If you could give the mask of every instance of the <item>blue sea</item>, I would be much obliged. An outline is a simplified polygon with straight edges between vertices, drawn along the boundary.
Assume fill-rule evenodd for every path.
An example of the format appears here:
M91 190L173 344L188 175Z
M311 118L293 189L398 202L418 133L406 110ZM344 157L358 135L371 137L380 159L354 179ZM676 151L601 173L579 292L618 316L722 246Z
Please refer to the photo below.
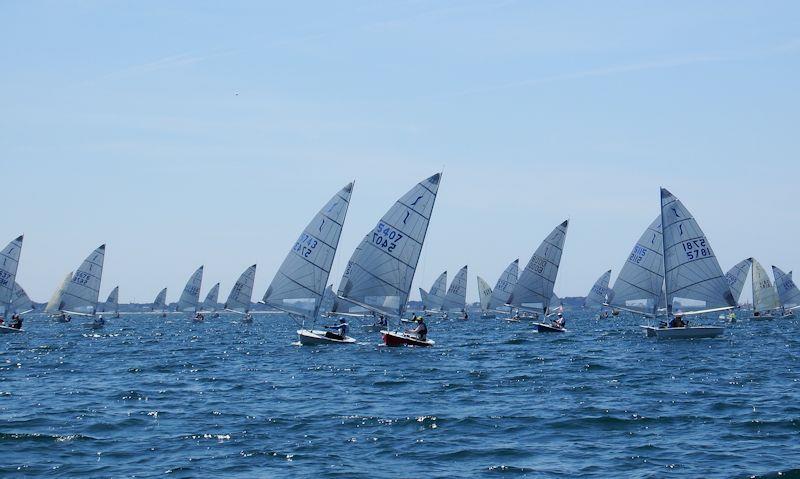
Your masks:
M429 337L437 343L430 349L384 348L377 333L362 332L353 319L351 332L360 342L352 346L304 347L296 345L296 323L282 315L257 316L254 325L240 324L236 315L194 323L184 316L133 315L111 320L104 330L90 331L79 317L68 324L55 323L43 316L28 315L23 335L0 335L0 477L176 477L326 477L349 478L402 477L540 477L731 478L800 476L800 331L797 320L734 323L720 339L669 341L644 338L632 316L599 321L589 312L568 314L568 334L536 334L530 324L488 319L431 321Z

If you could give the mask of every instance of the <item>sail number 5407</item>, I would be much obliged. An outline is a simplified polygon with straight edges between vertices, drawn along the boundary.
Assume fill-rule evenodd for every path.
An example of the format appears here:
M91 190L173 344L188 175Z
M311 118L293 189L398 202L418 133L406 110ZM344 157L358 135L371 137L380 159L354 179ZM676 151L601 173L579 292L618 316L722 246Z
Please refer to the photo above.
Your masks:
M389 252L393 252L397 245L397 242L405 236L391 227L381 222L379 222L373 234L373 243Z

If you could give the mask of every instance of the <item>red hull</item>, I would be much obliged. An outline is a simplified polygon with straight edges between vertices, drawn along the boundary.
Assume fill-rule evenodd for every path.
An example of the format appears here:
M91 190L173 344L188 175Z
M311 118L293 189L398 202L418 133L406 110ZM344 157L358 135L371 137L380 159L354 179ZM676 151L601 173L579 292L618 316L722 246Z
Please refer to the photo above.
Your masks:
M415 339L396 333L388 332L384 332L382 336L385 344L390 347L405 346L416 346L425 347L432 346L433 342L431 341L422 341Z

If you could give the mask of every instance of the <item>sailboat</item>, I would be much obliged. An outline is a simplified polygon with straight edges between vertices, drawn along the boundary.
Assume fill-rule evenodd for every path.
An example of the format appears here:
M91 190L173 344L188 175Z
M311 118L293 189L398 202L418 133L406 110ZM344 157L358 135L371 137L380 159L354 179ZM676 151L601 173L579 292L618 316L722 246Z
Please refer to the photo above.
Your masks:
M606 304L616 310L623 310L651 318L655 318L663 296L664 273L663 240L661 220L660 214L646 229L635 244L620 272L611 291L609 300Z
M556 280L568 227L570 221L566 220L560 224L546 237L533 254L525 268L520 275L510 298L509 303L521 313L525 311L546 316L550 311L554 285ZM551 325L543 323L535 323L539 332L563 332L564 328L555 328Z
M102 276L105 251L105 243L94 250L83 262L67 282L57 292L54 296L58 303L48 304L48 312L59 314L60 319L67 315L87 316L94 317L97 310L99 292ZM89 327L98 328L103 326L103 321L96 317L93 322L85 325Z
M468 266L465 265L458 271L448 289L442 304L442 310L446 313L452 311L458 311L462 314L460 319L467 319L466 310L466 293L468 270Z
M750 258L752 263L752 281L753 313L751 319L756 320L766 320L775 318L774 312L781 307L778 292L772 283L767 273L758 261L754 258Z
M611 272L610 268L596 280L591 289L584 300L584 308L599 308L601 311L600 318L608 318L608 311L603 311L604 304L607 304L610 299L611 290L609 287Z
M738 302L744 287L745 281L751 268L752 258L746 258L735 265L724 275L728 283L735 301Z
M349 260L336 295L341 301L354 304L380 315L401 320L406 308L409 293L426 235L441 179L440 172L419 183L399 199L385 214L374 229L368 232ZM423 336L400 331L391 331L387 329L381 332L384 343L388 346L412 345L417 346L431 346L435 343Z
M21 315L33 311L36 307L25 291L16 281L14 284L14 291L12 295L12 312Z
M256 271L256 264L253 264L242 273L232 288L224 305L223 309L243 315L243 321L248 322L252 322L252 316L250 312L252 305L251 301L252 293Z
M507 307L509 300L518 280L518 269L519 259L516 259L508 265L495 284L495 288L490 288L486 282L480 277L478 282L479 296L482 310L481 319L495 318L497 313L506 314L510 311L505 311L498 309Z
M0 305L4 309L1 315L7 322L15 312L14 307L14 296L15 280L19 262L24 237L20 235L6 246L0 253L0 258L3 262L0 266ZM0 333L15 333L22 332L21 323L17 324L11 322L0 325ZM12 327L12 325L18 326L20 327Z
M661 188L661 214L667 315L672 318L675 302L680 308L676 315L676 319L686 316L728 310L735 307L736 303L727 281L715 256L708 240L691 214L678 199L667 190ZM720 336L724 331L724 327L712 326L680 326L662 325L658 327L642 326L647 336L666 339L693 338L707 338Z
M792 317L794 310L800 307L800 291L794 283L791 277L791 273L787 274L774 265L772 267L775 280L775 284L779 297L784 317Z
M44 312L54 318L55 321L60 322L69 322L71 319L71 315L69 316L64 312L59 310L61 303L61 298L71 281L74 273L71 270L64 278L57 289L54 292L47 304Z
M287 313L293 318L300 318L301 328L297 333L301 344L308 345L331 343L356 343L355 339L346 335L340 336L322 330L306 329L305 322L315 323L318 315L348 209L354 183L349 183L332 197L312 219L288 253L264 295L263 302L272 307Z
M218 306L218 300L220 284L219 282L212 286L203 302L202 307L203 311L213 313L212 316L214 318L219 318L219 313L217 312Z
M423 310L427 312L438 312L442 310L442 306L445 298L447 286L447 271L443 271L433 284L429 293L420 287L419 290L423 305Z
M187 312L194 313L193 319L197 321L202 321L203 317L202 314L197 314L198 312L199 297L202 284L203 272L204 266L201 265L190 277L183 290L176 307L176 311L181 312Z
M166 317L166 302L167 288L165 287L159 292L153 302L152 307L153 312L159 311L162 317Z
M107 299L101 307L101 312L112 312L114 318L119 318L119 286L115 286L109 294Z

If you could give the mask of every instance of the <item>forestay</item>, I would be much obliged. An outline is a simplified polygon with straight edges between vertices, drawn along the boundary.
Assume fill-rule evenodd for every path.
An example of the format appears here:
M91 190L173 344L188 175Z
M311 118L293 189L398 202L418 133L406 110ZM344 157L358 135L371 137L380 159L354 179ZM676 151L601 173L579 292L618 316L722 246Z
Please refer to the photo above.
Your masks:
M49 300L45 309L45 313L50 314L55 314L61 311L62 297L68 286L73 276L73 272L69 272L64 278Z
M405 310L409 293L429 224L442 174L438 173L419 183L399 199L380 220L374 229L366 235L351 257L341 280L337 294L341 298L374 311L399 318Z
M99 291L102 277L105 249L105 243L93 251L84 261L72 277L61 297L60 305L59 309L63 311L80 312L87 312L93 315L96 310L99 297Z
M306 227L284 260L263 297L263 302L272 307L310 319L316 318L331 269L348 209L354 183L349 183L331 198Z
M782 306L786 309L793 309L800 306L800 291L794 283L790 274L786 274L781 270L775 266L772 266L775 284Z
M663 257L663 240L661 218L659 214L638 239L621 270L610 293L611 297L608 304L613 307L653 317L655 316L659 303L663 303L664 264Z
M609 287L609 283L611 274L611 270L608 270L596 280L596 281L585 299L585 305L596 306L601 306L608 303L610 290Z
M748 258L741 261L735 265L726 273L725 277L731 290L734 300L738 302L739 299L743 290L746 279L751 267L751 258Z
M729 286L708 240L691 214L678 199L667 190L661 188L661 212L664 243L665 284L667 296L667 312L671 315L673 306L676 301L680 304L681 309L695 313L734 308L736 303Z
M250 312L252 293L256 271L256 263L247 268L240 276L234 285L224 305L224 309L235 311L241 311L245 313Z
M12 305L16 275L18 267L23 240L23 236L21 235L9 243L0 253L0 305L6 314L14 310Z
M204 266L201 265L190 277L185 286L179 299L177 306L177 311L197 311L199 301L199 297L202 284Z
M468 270L468 266L465 265L458 271L449 287L444 299L442 306L442 309L446 311L455 310L464 310L466 307L466 294Z
M517 283L518 279L518 272L519 258L510 263L498 279L492 292L489 300L488 309L496 310L501 307L507 305Z
M773 285L767 273L759 262L755 259L751 257L752 265L752 284L753 306L754 311L761 313L774 310L780 308L780 302L776 288Z
M489 306L491 297L493 292L491 287L489 285L484 279L477 275L477 281L479 297L480 305L482 311L485 312L489 310Z
M568 226L568 219L554 229L539 246L520 275L509 301L514 307L547 313L553 294L553 289L557 276Z

